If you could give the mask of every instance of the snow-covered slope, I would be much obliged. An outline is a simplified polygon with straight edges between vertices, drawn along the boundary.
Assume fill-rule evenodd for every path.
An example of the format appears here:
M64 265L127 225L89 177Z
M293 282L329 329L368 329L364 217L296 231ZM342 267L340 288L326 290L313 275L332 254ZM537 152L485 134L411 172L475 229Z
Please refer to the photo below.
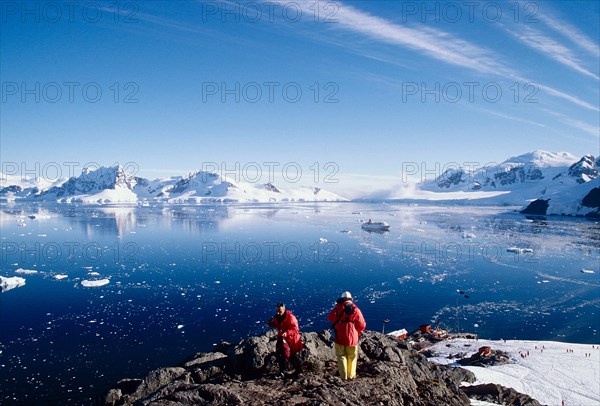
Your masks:
M5 199L9 194L12 201L17 199L71 203L137 203L150 201L170 203L233 202L288 202L311 201L342 201L346 199L334 193L314 187L279 188L272 184L255 184L234 182L214 173L200 171L192 173L185 177L173 177L151 181L143 178L128 175L122 166L117 165L112 167L103 167L96 169L85 168L80 176L71 178L60 185L53 185L45 190L38 188L29 190L27 193L17 185L9 185L5 187Z
M565 189L560 189L552 193L547 193L542 197L530 203L527 207L521 211L525 214L582 216L600 218L600 176L594 179Z
M600 405L600 387L598 379L600 375L600 347L596 345L567 343L546 341L492 340L479 340L456 339L439 342L431 348L436 355L428 359L444 365L457 361L448 357L453 354L464 353L469 356L482 346L489 346L494 350L499 350L509 353L514 363L510 364L485 367L470 366L464 367L474 373L477 380L474 384L494 383L513 388L519 392L529 395L543 404L560 406L564 400L564 405ZM520 354L526 354L530 355L523 358Z
M499 164L479 167L473 164L460 167L456 165L446 170L437 178L418 183L412 187L400 187L387 191L380 191L367 198L381 200L418 200L451 202L463 204L524 206L537 199L550 195L564 194L563 201L567 202L570 191L583 190L574 188L598 178L600 171L600 160L591 155L586 155L579 159L570 153L565 152L557 153L537 150L532 152L510 158Z

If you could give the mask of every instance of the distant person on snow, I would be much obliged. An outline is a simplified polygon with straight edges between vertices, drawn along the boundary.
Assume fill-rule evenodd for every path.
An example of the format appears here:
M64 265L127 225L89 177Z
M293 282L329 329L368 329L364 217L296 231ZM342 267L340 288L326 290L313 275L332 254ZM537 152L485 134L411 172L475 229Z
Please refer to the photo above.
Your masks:
M335 334L334 345L338 363L339 375L342 380L351 380L356 378L357 355L357 348L360 336L366 327L366 323L361 311L353 302L350 292L345 291L337 301L335 307L329 312L328 319L333 325L332 327Z
M276 315L267 323L270 327L278 329L276 348L276 356L281 374L284 376L288 360L295 369L295 375L299 375L302 371L301 363L296 354L303 349L297 318L293 315L291 311L287 310L284 303L279 303L276 307Z

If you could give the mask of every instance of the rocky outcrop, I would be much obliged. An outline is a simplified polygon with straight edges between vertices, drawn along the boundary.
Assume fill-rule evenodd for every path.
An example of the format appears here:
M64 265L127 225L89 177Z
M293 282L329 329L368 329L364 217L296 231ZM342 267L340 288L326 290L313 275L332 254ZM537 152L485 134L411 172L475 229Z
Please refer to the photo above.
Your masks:
M457 361L460 365L465 366L476 366L487 367L497 365L502 365L511 363L510 355L506 353L499 350L492 350L489 355L483 355L479 353L475 353L469 357L461 359Z
M600 188L598 187L597 187L593 189L582 199L582 205L586 207L600 208Z
M446 188L447 189L454 185L458 185L462 183L466 182L467 175L464 170L460 169L448 169L441 175L436 179L437 185L442 189Z
M533 165L528 165L509 168L508 170L494 174L494 181L491 183L495 188L496 184L504 185L511 185L520 183L531 182L543 179L544 178L541 170Z
M461 388L470 398L502 405L523 406L541 406L539 402L527 395L519 393L514 389L495 384L483 384L479 385L466 386Z
M104 398L105 405L266 405L277 404L300 405L353 405L374 404L397 405L469 405L469 400L460 387L462 381L474 382L474 375L465 369L431 364L423 355L408 349L404 343L376 332L365 332L361 340L357 379L346 383L336 376L337 366L328 332L316 333L302 333L305 348L300 354L304 371L301 376L291 379L277 379L278 369L274 355L275 341L272 333L244 340L237 344L221 343L211 352L197 354L179 367L159 369L151 372L142 380L121 380Z
M547 210L549 206L549 199L537 199L529 204L528 206L520 212L524 214L539 215L547 215Z
M568 171L568 175L575 178L578 183L584 183L592 179L595 179L599 174L597 162L593 155L584 155L580 160L569 167Z

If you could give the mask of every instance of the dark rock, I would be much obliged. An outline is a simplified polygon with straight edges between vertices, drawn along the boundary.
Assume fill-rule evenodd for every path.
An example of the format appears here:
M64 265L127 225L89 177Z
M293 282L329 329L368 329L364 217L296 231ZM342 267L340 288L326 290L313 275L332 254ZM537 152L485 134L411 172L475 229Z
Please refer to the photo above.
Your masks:
M213 353L201 353L185 363L183 368L166 368L152 371L131 394L118 393L118 388L109 392L105 398L105 404L142 405L266 405L279 404L302 405L353 405L374 404L397 405L423 405L442 404L451 406L469 405L468 397L459 389L460 382L472 380L472 374L459 368L444 367L429 363L425 357L415 351L407 349L405 343L375 332L365 332L361 339L358 366L358 378L351 382L344 382L337 375L337 363L328 332L302 334L305 349L299 354L305 373L294 379L273 379L278 370L274 355L275 343L273 333L250 338L235 345L226 343L219 345Z
M475 374L469 370L459 367L454 367L443 365L436 365L442 378L449 384L452 383L462 383L460 382L474 383L476 380Z
M586 181L591 179L595 179L599 174L595 160L594 156L590 155L585 155L576 163L570 166L568 171L568 175L575 178L578 183L585 183ZM587 180L584 178L584 174L588 178Z
M600 188L596 187L591 190L582 200L582 205L586 207L593 207L597 208L600 207Z
M448 169L438 177L436 181L438 186L441 188L450 188L451 186L460 184L465 182L467 175L462 168L456 169L450 168L452 169Z
M506 171L494 174L494 181L503 185L510 185L520 183L535 181L543 179L543 175L541 170L534 165L525 165L523 166L513 167Z
M503 405L524 406L541 406L539 402L527 395L519 393L514 389L495 384L482 384L463 387L460 388L471 398Z
M510 355L504 352L497 350L492 350L490 355L486 356L482 355L479 353L475 353L469 357L458 360L457 363L463 366L481 366L486 367L496 365L501 365L513 363L510 360Z
M213 352L209 353L200 353L196 355L193 359L183 364L184 368L189 368L193 366L202 364L208 367L209 366L216 365L220 366L225 364L226 355L220 352Z
M279 189L276 186L269 182L270 183L265 184L265 189L272 192L277 193L281 193Z
M163 368L152 371L144 378L133 394L123 396L124 404L131 404L132 400L137 400L145 398L156 391L160 388L178 380L182 380L188 383L192 381L190 376L186 369L177 367L173 368Z
M546 215L549 204L549 199L543 200L545 199L537 199L529 204L526 208L521 211L521 213L525 214L542 215Z
M10 185L1 189L0 190L0 194L14 193L18 193L22 191L23 189L21 186L17 185Z
M138 388L141 385L142 381L141 379L123 379L116 383L116 388L120 390L122 394L130 394L135 392Z
M105 405L115 406L118 405L123 404L120 402L122 395L122 393L120 389L111 389L106 395L104 399Z

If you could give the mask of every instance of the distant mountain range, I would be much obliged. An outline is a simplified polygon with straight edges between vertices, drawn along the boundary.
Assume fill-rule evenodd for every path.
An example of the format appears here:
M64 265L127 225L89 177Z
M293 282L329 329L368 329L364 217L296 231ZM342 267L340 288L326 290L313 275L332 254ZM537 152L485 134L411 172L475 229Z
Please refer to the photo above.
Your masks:
M548 215L557 214L596 217L600 217L600 159L588 154L578 159L570 153L555 153L538 150L510 158L499 164L492 164L481 167L453 166L434 179L418 183L411 193L407 193L400 187L363 196L355 200L396 201L433 201L458 204L523 206L523 213ZM122 166L117 166L94 169L85 168L79 176L50 182L36 182L0 174L0 200L111 204L129 203L144 204L153 202L162 203L247 202L320 202L349 200L337 194L317 187L298 187L282 188L271 183L261 184L235 182L216 173L198 171L182 177L178 176L154 180L128 175Z
M144 178L128 175L121 165L110 167L103 167L96 169L84 168L80 176L48 184L44 187L28 179L17 184L14 178L3 176L0 191L0 199L9 200L39 201L67 203L85 203L108 204L153 202L176 203L227 202L273 202L342 201L347 200L337 194L315 187L279 188L271 183L257 184L234 182L215 173L199 171L184 177L173 177L151 181Z
M598 193L600 185L600 157L596 158L591 154L578 158L568 153L554 153L543 151L535 151L526 154L510 158L498 165L487 166L473 170L469 168L454 168L446 171L434 181L425 182L421 184L420 190L435 192L439 194L461 192L459 198L473 199L480 204L519 205L527 206L524 212L531 214L557 214L600 217L600 205L597 198L592 198ZM477 198L478 193L483 193L499 192Z
M566 152L558 153L538 150L510 158L499 164L490 164L478 167L473 164L463 166L453 165L435 178L417 183L414 188L398 187L387 190L381 190L359 199L365 201L379 201L432 202L447 204L518 206L526 208L537 199L547 201L547 205L538 203L527 211L531 214L558 214L595 217L599 216L597 200L592 198L600 185L600 157L596 158L592 155L586 155L580 158Z

